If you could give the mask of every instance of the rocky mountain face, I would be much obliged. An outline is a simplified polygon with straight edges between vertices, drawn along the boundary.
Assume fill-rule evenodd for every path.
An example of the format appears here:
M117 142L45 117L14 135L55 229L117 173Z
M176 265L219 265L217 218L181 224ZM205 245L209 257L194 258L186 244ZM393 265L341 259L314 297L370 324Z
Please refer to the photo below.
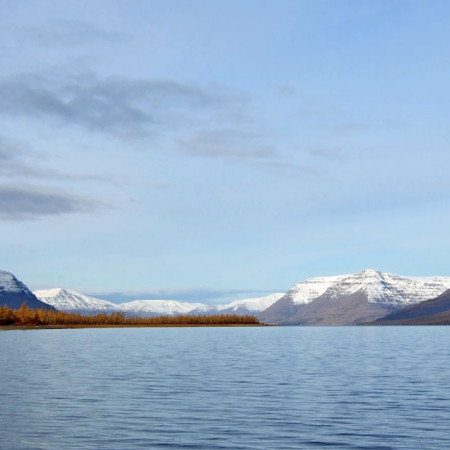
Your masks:
M404 277L380 272L370 269L354 274L329 277L321 277L308 279L296 285L283 297L259 315L260 320L266 323L270 323L286 325L353 325L360 322L375 320L399 309L435 297L450 288L450 277L434 277L428 278Z
M52 308L48 304L41 302L27 287L27 286L17 279L12 273L4 271L0 271L0 306L6 306L13 309L19 309L23 302L26 302L27 306L31 308Z
M321 325L325 326L330 325L355 325L360 322L374 320L385 315L387 310L380 304L369 302L364 292L356 292L351 294L345 295L335 298L325 295L319 297L310 303L302 305L293 315L278 323L282 325Z
M374 324L384 325L411 324L427 324L450 323L450 289L437 297L417 304L408 306L375 321Z

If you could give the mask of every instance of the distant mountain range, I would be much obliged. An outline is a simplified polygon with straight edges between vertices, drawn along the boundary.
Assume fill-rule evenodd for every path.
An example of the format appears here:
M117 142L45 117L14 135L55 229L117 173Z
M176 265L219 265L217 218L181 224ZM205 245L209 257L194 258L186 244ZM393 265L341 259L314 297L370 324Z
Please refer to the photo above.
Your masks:
M407 277L390 274L369 269L355 274L309 278L297 284L287 293L276 293L263 297L238 300L222 305L209 305L171 300L139 300L118 304L85 295L74 291L61 288L35 291L33 295L24 284L20 282L10 273L0 271L0 300L8 298L7 306L18 307L25 299L30 307L38 307L42 305L69 312L79 312L85 314L120 311L129 315L150 316L188 314L247 314L256 315L262 322L281 325L352 325L377 321L376 324L406 320L418 320L425 324L428 316L440 314L436 320L446 321L447 313L450 319L450 290L450 277Z
M264 297L239 300L223 305L207 305L200 303L196 303L182 302L174 300L137 300L125 303L118 304L88 296L71 290L58 288L47 290L38 290L33 293L42 301L58 310L88 314L106 312L124 312L130 315L137 315L145 317L164 315L195 314L238 314L242 315L247 314L255 315L266 309L284 295L284 293L277 293Z

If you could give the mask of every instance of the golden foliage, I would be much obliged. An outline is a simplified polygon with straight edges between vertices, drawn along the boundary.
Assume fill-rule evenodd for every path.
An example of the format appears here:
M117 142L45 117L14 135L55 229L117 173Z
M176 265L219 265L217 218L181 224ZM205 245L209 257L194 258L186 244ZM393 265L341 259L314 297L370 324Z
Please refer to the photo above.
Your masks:
M255 316L230 314L214 315L184 315L174 316L140 317L136 316L128 317L123 312L103 313L92 315L83 315L79 313L70 313L62 311L57 311L49 309L32 309L26 306L25 301L18 310L9 309L7 306L0 307L0 325L19 325L36 326L40 325L59 326L209 326L232 325L258 325L259 321Z

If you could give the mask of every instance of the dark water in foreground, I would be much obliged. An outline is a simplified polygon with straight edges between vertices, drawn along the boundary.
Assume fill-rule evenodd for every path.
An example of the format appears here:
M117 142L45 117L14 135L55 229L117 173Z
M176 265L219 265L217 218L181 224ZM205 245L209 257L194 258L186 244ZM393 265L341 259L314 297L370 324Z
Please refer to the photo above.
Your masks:
M335 447L349 449L450 449L450 327L359 327L345 328L274 327L270 328L175 328L0 331L0 449L86 449L187 448L278 449Z

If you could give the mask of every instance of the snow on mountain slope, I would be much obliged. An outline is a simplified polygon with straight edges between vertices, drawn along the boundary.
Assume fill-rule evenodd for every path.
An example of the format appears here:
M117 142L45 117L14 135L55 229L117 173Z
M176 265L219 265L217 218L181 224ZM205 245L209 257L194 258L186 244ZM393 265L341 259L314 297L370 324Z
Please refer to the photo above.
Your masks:
M207 305L201 304L191 313L196 314L238 314L242 315L247 314L256 314L262 312L276 302L286 294L283 293L275 293L267 296L255 298L251 298L233 301L227 304L217 305Z
M0 306L6 305L10 308L19 309L23 302L26 302L27 306L31 308L41 308L48 309L51 307L40 301L28 288L25 284L20 281L10 272L0 270Z
M103 300L87 296L71 290L59 288L44 290L37 290L33 293L42 301L61 311L71 311L90 312L95 313L120 311L119 305Z
M348 275L342 275L340 276L316 277L307 279L297 284L286 294L292 301L296 305L309 303L315 298L316 298L323 294L328 288L334 284L347 276Z
M415 304L441 294L450 287L450 277L437 277L423 278L398 276L369 269L354 274L326 277L311 278L294 286L285 296L257 316L265 323L289 325L352 325L377 319L408 305Z
M204 306L202 303L193 303L181 302L173 300L136 300L127 303L123 303L119 305L122 311L132 314L142 315L169 315L188 314L197 308Z
M71 290L55 289L34 292L38 298L59 310L78 311L87 313L122 311L130 315L152 316L161 315L194 314L257 314L260 319L267 323L300 324L353 324L363 320L372 320L403 307L436 297L450 288L450 277L408 277L389 274L369 269L354 274L309 278L293 287L287 294L277 293L263 297L238 300L222 305L207 305L200 303L190 303L171 300L137 300L127 303L117 304L83 295ZM0 299L1 297L1 284L17 290L17 280L13 280L8 272L0 272Z
M253 298L241 300L237 300L228 304L220 305L208 305L200 303L191 303L172 300L137 300L125 303L117 304L103 300L87 296L72 290L56 288L47 290L39 290L35 291L35 295L42 301L58 310L67 311L77 311L85 313L92 313L122 311L130 315L152 316L163 315L194 314L210 314L225 313L250 314L260 312L274 303L285 294L278 293L259 298Z
M0 290L5 291L12 293L18 293L24 291L30 292L26 286L21 282L11 273L6 271L0 270Z
M266 309L277 301L286 294L283 293L275 293L264 297L254 298L239 300L234 301L228 304L218 306L217 309L219 312L225 310L236 311L240 309L245 309L250 312L260 312Z
M62 311L75 311L95 313L106 312L114 312L118 311L140 315L165 315L186 314L202 304L195 303L185 303L169 300L138 300L126 303L116 304L108 301L90 297L75 291L66 289L56 288L48 290L39 290L35 291L35 295L42 301Z
M349 295L360 291L366 293L369 302L397 307L412 304L435 297L450 288L450 277L407 277L384 273L372 269L368 269L354 274L325 277L310 278L294 286L286 296L296 305L307 304L322 295L326 295L331 298L337 298L345 295Z
M326 294L331 298L344 295L352 294L359 291L365 292L370 303L375 303L387 306L399 307L417 303L437 296L441 294L446 290L450 288L450 277L433 277L427 278L399 276L387 273L383 273L372 269L369 269L364 271L342 278L327 289Z

